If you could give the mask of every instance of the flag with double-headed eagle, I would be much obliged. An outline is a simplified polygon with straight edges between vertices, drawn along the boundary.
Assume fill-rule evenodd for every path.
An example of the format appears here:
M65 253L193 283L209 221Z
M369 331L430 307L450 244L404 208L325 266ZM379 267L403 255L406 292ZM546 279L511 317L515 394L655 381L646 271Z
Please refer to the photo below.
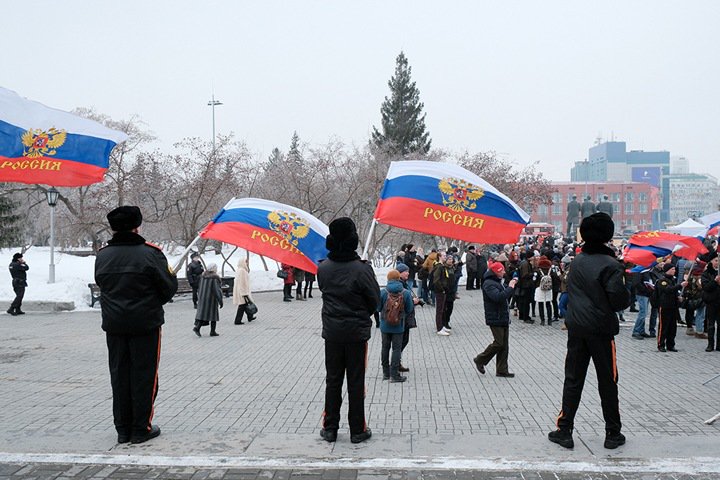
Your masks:
M21 97L14 92L0 87L0 182L10 182L72 187L88 185L102 181L109 166L109 156L114 147L128 138L125 133L107 128L99 123Z
M253 198L233 198L225 206L200 233L200 237L217 240L238 246L252 252L301 269L307 272L316 273L319 262L327 257L328 251L325 246L325 241L330 229L324 223L304 210L284 204L268 200Z
M513 243L517 241L523 229L530 222L530 216L509 198L479 176L457 165L445 163L412 160L391 162L380 196L374 216L376 222L423 233L479 243Z

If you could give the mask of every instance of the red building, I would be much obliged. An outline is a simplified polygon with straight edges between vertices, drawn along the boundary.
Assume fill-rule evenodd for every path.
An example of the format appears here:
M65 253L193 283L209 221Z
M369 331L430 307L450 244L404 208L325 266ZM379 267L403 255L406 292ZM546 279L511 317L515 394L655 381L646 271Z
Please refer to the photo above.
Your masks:
M648 230L652 228L653 211L659 208L659 192L657 188L645 183L633 182L604 182L600 183L570 182L553 182L552 205L540 205L531 215L531 222L545 222L553 224L558 232L565 232L567 225L567 206L573 195L577 195L577 201L581 203L589 195L596 205L603 199L603 195L608 195L608 200L613 204L613 218L618 234L628 229L633 232L641 230Z

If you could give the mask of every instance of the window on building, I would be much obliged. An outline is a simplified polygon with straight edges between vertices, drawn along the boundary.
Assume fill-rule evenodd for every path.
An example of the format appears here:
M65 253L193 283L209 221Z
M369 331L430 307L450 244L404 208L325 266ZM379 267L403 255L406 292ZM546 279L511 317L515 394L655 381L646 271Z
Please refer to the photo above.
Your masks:
M632 192L625 192L625 198L626 202L632 202L634 199L634 193Z
M643 192L639 192L638 194L638 198L640 202L646 202L647 200L647 193Z
M624 211L626 215L629 215L633 214L633 204L631 203L625 203L625 207Z
M554 204L553 206L552 213L554 215L562 215L562 205L558 204Z
M552 200L554 204L560 203L561 201L561 194L558 192L556 192L552 194Z
M639 213L642 214L647 214L648 212L648 207L646 203L643 203L639 204Z
M546 216L548 212L548 208L547 205L539 205L537 211L538 215Z
M620 193L612 193L611 196L611 200L616 203L620 201Z

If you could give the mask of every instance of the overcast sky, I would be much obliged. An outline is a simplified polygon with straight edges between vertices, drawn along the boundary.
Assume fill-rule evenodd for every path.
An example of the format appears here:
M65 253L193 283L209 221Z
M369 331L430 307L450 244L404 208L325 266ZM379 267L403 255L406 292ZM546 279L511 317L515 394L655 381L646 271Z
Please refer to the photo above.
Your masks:
M0 2L3 42L0 52L0 85L21 95L64 110L89 106L118 120L138 115L160 139L162 149L189 135L211 139L212 117L207 103L213 91L223 105L216 108L217 133L235 133L254 153L266 157L275 146L286 152L294 130L310 145L324 144L335 136L346 143L365 144L374 125L380 126L380 110L399 51L406 52L427 114L426 123L434 147L457 152L495 151L523 167L539 160L548 179L569 181L569 170L575 160L583 160L596 137L627 141L628 149L663 150L688 158L692 170L720 176L720 1L693 1L431 1L159 1L23 1Z

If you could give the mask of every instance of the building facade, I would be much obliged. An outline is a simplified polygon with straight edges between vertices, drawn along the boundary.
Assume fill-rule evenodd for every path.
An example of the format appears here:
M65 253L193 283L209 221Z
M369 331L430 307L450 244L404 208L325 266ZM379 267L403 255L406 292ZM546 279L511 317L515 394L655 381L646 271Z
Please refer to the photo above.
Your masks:
M720 187L716 178L711 175L688 173L686 174L675 174L669 176L670 204L670 214L669 223L676 224L681 223L689 218L698 218L716 211L720 197Z
M617 234L629 231L649 230L653 228L653 211L657 217L659 203L659 189L647 183L635 182L552 182L553 191L551 205L540 205L531 215L531 222L542 222L554 224L556 232L566 233L567 206L574 194L580 204L588 194L596 205L601 200L606 193L613 206L613 218Z

